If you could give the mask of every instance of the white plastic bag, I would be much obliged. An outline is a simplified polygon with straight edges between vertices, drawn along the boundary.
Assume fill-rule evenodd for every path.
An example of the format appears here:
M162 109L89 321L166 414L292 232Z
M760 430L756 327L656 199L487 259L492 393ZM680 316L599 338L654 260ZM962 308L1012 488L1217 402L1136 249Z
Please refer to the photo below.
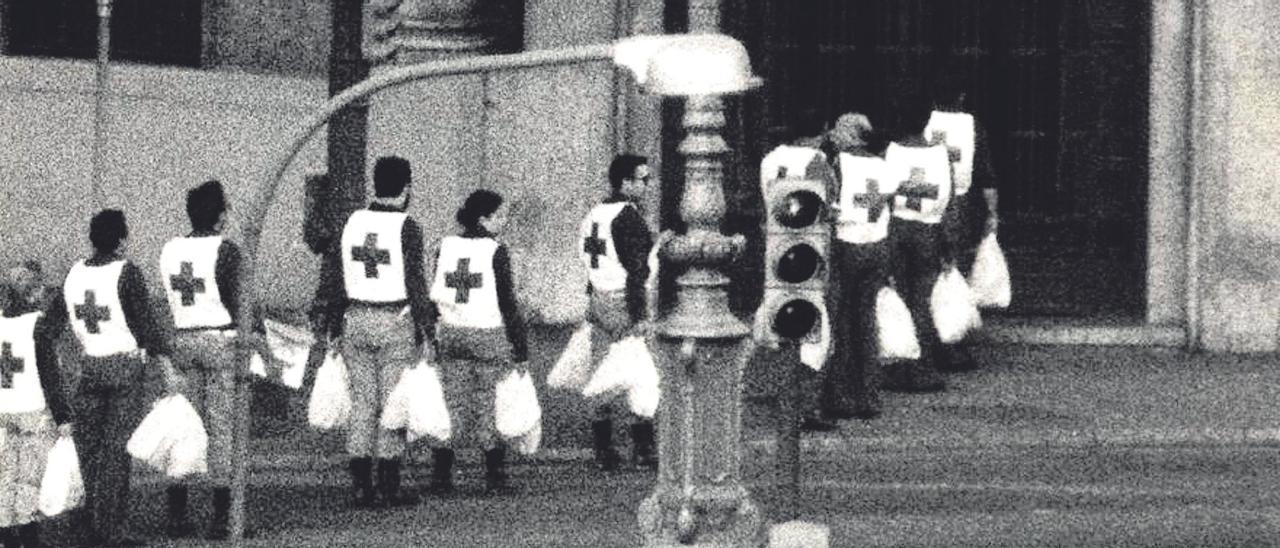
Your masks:
M644 338L637 336L628 336L611 344L591 378L583 388L582 392L585 397L592 398L603 395L618 394L631 391L639 378L648 375L647 370L656 370L656 366Z
M349 420L352 404L346 363L339 352L329 351L317 373L308 408L308 421L313 427L324 430L345 426Z
M968 278L968 282L973 291L976 305L983 308L1007 308L1011 300L1011 284L1007 262L994 233L985 236L978 248L973 267Z
M952 266L939 275L933 287L930 298L933 319L940 341L947 344L958 342L971 330L981 326L980 315L973 301L972 294L966 282L956 267Z
M887 286L880 289L876 298L876 332L880 358L888 360L912 360L919 359L921 352L914 324L909 309L895 290Z
M529 431L512 441L513 448L522 455L531 455L535 454L540 446L542 435L542 427L540 419Z
M628 401L631 411L640 417L651 418L655 416L660 401L661 383L660 374L651 353L645 345L643 356L632 365L633 371L630 376L632 380L628 394ZM645 344L643 340L637 338L640 344Z
M128 453L134 458L146 463L154 469L163 470L167 465L168 456L176 439L170 435L173 413L173 397L165 397L153 403L151 410L145 416L128 440L126 447Z
M423 436L429 436L444 443L451 438L452 424L443 389L442 380L437 368L424 364L417 368L418 374L416 397L411 401L408 428L408 437L411 442Z
M380 426L387 430L406 429L408 440L412 442L424 436L429 436L440 441L448 441L451 436L451 420L444 399L443 390L438 372L435 367L424 361L420 361L415 367L403 371L400 378L387 400L380 419Z
M208 436L199 414L185 396L178 394L158 400L130 438L126 448L131 456L164 473L167 477L179 479L194 474L207 473L207 458Z
M826 306L819 306L820 322L817 340L802 342L799 350L801 362L815 371L821 371L827 360L830 351L831 329L829 315Z
M55 443L49 453L39 492L38 507L39 511L46 516L53 517L75 508L83 503L85 493L80 465L73 440L69 437L63 435Z
M587 383L591 374L591 344L592 328L590 322L583 322L573 333L565 349L548 375L546 381L549 387L579 390Z
M504 438L517 438L531 431L541 421L541 409L536 390L530 375L513 370L495 386L495 427Z

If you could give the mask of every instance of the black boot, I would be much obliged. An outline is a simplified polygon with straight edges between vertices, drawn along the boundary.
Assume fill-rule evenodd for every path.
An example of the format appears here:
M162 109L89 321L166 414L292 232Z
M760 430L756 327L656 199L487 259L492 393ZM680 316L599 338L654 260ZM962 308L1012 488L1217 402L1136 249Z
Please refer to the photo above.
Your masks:
M167 517L165 529L165 534L170 538L180 538L189 536L194 532L194 527L188 518L187 512L189 493L188 487L184 485L173 485L166 488L167 502Z
M379 489L381 493L383 503L391 507L412 505L418 503L418 497L409 494L403 493L401 489L401 461L397 459L379 459L378 464Z
M231 501L231 496L230 489L226 487L218 487L213 490L213 516L206 537L211 540L226 540L229 536L229 513Z
M613 446L612 435L612 420L597 420L592 423L592 434L594 455L597 466L604 471L612 471L618 468L621 458Z
M375 502L375 494L373 486L372 469L373 465L371 457L358 457L349 460L349 467L353 484L353 506L360 508L368 508L373 506Z
M508 477L505 467L505 449L500 448L496 448L485 451L484 456L486 472L486 492L493 494L499 494L509 490Z
M21 548L22 543L19 537L18 528L14 527L8 527L4 528L0 528L0 540L3 544L3 548Z
M455 455L454 449L434 449L432 453L433 457L431 480L428 488L430 492L439 495L446 495L451 494L454 490L452 470L454 465Z
M637 467L653 468L657 466L657 458L655 444L655 428L652 421L647 420L631 424L631 431L633 447L633 461Z

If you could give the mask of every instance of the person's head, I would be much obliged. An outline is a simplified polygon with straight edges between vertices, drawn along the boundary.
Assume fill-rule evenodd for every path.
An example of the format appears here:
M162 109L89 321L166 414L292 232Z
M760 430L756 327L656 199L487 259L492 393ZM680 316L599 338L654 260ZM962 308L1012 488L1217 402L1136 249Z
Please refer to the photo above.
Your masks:
M837 149L845 152L868 147L872 139L872 126L868 117L862 113L851 112L842 115L838 118L833 128L829 133L830 139Z
M475 232L480 227L493 234L498 234L504 228L507 218L506 208L503 198L492 190L480 189L471 193L465 200L463 205L456 213L456 221L469 231Z
M196 231L220 231L224 228L227 205L221 182L215 180L210 180L188 191L186 201L186 211L192 227Z
M919 136L922 136L931 116L933 108L931 99L922 94L907 94L899 97L895 102L893 110L894 121L891 132L891 137L896 140Z
M633 201L641 199L648 189L652 177L647 157L631 154L622 154L615 156L610 165L608 174L611 191Z
M0 285L7 294L4 298L8 301L7 306L0 306L0 309L11 310L20 313L38 310L41 305L41 300L44 290L42 274L38 261L28 260L21 265L13 267L6 271Z
M385 156L377 159L375 163L373 177L375 197L382 199L404 198L406 206L411 185L412 175L410 163L406 159L396 156Z
M117 209L105 209L93 216L90 225L89 238L95 250L102 254L110 254L121 250L128 236L128 231L124 213Z

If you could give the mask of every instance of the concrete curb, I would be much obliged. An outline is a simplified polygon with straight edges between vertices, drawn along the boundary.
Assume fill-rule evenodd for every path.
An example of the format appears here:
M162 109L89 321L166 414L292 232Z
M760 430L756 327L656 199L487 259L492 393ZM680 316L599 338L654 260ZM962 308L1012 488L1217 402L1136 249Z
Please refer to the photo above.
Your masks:
M1280 426L1227 428L1217 427L1191 428L1120 428L1077 430L1017 431L999 433L918 435L912 436L881 436L866 438L843 437L835 435L808 435L800 441L803 453L822 455L921 449L944 450L948 449L1051 448L1196 446L1246 446L1273 447L1280 446ZM283 455L253 455L254 470L291 470L324 469L345 465L346 455L320 455L287 454ZM592 450L584 448L554 448L541 451L532 456L513 456L512 463L520 465L556 464L588 461L592 459ZM777 438L759 438L744 441L744 449L772 454L777 451ZM429 463L429 456L417 451L412 457L414 462Z

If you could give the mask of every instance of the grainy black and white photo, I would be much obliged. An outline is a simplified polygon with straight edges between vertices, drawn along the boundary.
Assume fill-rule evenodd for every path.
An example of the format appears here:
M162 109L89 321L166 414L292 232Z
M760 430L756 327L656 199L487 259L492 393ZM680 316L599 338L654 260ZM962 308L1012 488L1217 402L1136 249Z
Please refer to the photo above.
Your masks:
M188 547L709 548L1280 546L1280 147L1280 2L1185 0L0 0L0 541L4 548Z

